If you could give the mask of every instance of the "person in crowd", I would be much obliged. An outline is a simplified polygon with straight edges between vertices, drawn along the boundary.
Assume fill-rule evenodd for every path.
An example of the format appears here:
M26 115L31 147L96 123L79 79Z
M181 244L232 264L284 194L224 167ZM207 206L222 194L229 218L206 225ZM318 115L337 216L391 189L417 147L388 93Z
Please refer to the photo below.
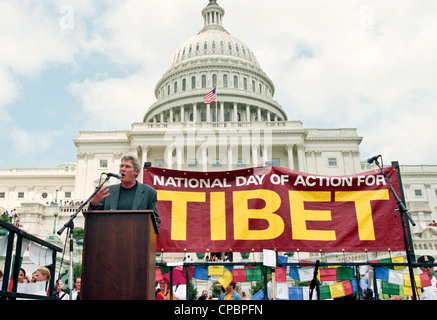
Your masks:
M429 286L422 288L422 296L423 300L437 300L437 280L433 273L434 269L434 261L435 261L434 257L427 255L423 255L416 260L419 265L420 270L424 273L427 274L431 282L431 286Z
M76 277L75 280L74 285L74 289L72 291L72 300L80 300L81 281L81 277Z
M225 291L224 293L220 295L219 300L242 300L242 298L240 294L235 290L236 286L236 282L232 281L225 289Z
M44 267L40 267L34 272L35 276L35 282L44 281L49 281L50 277L50 271L48 268Z
M159 291L156 295L156 300L171 300L175 300L175 297L173 293L172 298L173 299L170 299L170 283L168 279L162 278L159 282L160 287Z
M208 294L206 290L203 290L201 296L197 299L200 300L207 300L208 298Z
M18 283L22 283L26 282L26 271L22 268L20 268L18 279Z

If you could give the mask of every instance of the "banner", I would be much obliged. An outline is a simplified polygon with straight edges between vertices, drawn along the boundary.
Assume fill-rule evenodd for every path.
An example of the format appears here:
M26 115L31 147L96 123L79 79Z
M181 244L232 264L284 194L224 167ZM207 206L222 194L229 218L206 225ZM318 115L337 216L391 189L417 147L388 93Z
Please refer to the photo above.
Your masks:
M292 252L347 252L404 251L403 233L395 199L384 177L379 170L347 176L329 176L315 175L278 167L262 167L220 172L200 172L180 171L150 167L144 171L144 183L153 186L157 191L159 215L162 221L160 232L157 238L157 251L174 252L258 252L264 249ZM397 167L389 167L383 169L397 194L401 195Z

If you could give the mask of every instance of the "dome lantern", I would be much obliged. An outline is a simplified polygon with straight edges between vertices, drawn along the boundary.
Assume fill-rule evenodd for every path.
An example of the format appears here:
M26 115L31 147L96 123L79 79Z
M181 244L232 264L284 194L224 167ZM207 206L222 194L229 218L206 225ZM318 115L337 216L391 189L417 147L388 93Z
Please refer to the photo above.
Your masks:
M208 5L202 10L202 15L204 18L204 29L201 31L205 31L207 29L214 28L218 28L223 30L224 32L224 29L222 25L223 17L225 13L224 9L218 5L216 0L210 0Z

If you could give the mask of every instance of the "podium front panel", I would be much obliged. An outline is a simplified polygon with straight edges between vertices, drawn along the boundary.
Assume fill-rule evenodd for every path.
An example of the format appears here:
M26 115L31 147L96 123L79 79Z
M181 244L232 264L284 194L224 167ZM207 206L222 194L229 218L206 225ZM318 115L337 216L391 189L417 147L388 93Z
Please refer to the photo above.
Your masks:
M83 252L82 270L81 299L86 300L155 300L156 239L155 227L152 220L154 211L89 211L84 213L85 217L84 247Z

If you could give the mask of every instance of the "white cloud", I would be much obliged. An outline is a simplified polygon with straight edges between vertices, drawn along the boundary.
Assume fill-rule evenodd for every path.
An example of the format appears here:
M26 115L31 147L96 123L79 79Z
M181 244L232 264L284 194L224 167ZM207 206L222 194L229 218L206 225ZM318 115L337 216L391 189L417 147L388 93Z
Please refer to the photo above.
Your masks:
M144 73L139 73L128 77L119 79L111 78L100 80L87 80L81 83L75 83L70 85L70 92L81 101L82 107L82 111L86 116L86 120L81 129L92 130L128 130L133 122L141 122L146 110L154 101L154 87L149 83Z

